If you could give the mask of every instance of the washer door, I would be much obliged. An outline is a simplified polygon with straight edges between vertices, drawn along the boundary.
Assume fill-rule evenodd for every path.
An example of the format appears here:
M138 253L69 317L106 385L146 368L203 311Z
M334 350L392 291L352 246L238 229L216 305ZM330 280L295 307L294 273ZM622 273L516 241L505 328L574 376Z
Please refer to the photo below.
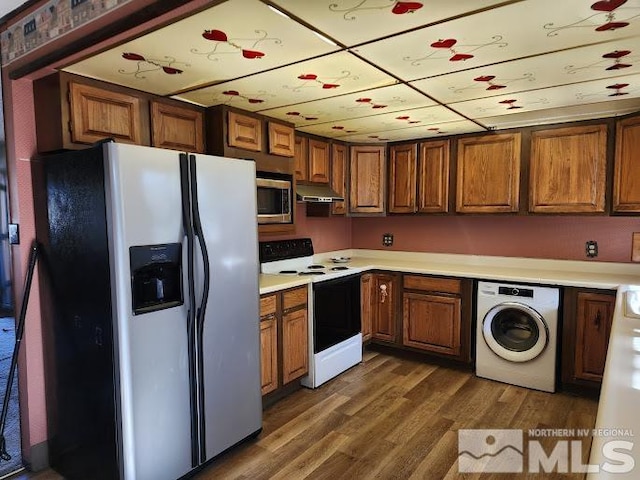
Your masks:
M495 306L488 311L483 320L483 334L485 342L492 351L500 357L512 362L525 362L534 359L544 351L549 339L548 327L540 314L532 308L524 304L513 302L505 302Z

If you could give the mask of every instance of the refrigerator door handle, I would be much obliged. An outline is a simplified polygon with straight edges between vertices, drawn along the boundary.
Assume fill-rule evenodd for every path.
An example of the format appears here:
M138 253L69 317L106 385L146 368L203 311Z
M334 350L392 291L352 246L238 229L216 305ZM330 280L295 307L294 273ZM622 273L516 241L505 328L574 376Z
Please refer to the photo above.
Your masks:
M200 450L200 454L201 462L205 461L206 457L205 431L205 416L204 407L205 403L204 394L204 384L203 380L204 364L203 358L204 338L203 333L207 301L209 296L210 282L210 270L209 257L199 212L196 164L196 157L193 155L189 155L189 164L192 218L195 236L198 240L202 257L203 267L203 281L202 296L196 311L196 341L197 349L199 388L199 404L201 407L198 414L199 429L201 433Z
M194 231L192 219L190 179L188 158L186 153L180 153L179 159L181 190L183 231L187 245L187 290L188 302L187 321L189 372L190 405L191 415L191 458L192 468L200 465L200 443L198 439L203 435L199 430L200 424L198 420L200 410L198 390L200 390L197 375L196 326L195 301L194 258Z

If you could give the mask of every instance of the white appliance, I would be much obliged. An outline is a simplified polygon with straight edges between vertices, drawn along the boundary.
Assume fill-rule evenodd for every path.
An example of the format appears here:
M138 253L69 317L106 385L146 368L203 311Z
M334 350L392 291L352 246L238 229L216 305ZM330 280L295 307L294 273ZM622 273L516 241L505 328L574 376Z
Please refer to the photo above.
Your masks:
M348 265L341 264L314 264L312 241L308 238L287 240L260 242L261 273L269 275L292 275L312 277L312 286L309 297L309 374L301 379L302 385L311 388L316 388L343 372L362 361L362 343L360 309L360 275L353 273Z
M176 480L241 441L260 432L262 424L260 381L259 305L255 167L253 162L107 142L93 148L40 158L45 186L38 235L44 247L42 262L49 277L52 319L44 328L52 334L49 392L51 425L50 458L52 466L69 479Z
M478 282L477 301L476 374L481 377L529 388L551 392L555 392L559 296L559 288L484 282Z

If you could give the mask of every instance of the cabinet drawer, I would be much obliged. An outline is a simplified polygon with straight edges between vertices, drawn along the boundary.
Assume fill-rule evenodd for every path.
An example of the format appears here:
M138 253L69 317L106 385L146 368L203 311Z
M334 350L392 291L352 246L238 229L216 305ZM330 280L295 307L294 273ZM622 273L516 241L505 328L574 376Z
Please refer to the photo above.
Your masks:
M276 308L276 294L265 296L260 298L260 317L264 317L266 316L275 314Z
M461 280L455 279L447 279L409 275L405 275L403 281L403 287L406 289L421 290L426 291L447 293L456 294L460 294L461 290Z
M290 309L302 305L306 305L307 301L307 286L302 287L290 290L283 293L283 310Z

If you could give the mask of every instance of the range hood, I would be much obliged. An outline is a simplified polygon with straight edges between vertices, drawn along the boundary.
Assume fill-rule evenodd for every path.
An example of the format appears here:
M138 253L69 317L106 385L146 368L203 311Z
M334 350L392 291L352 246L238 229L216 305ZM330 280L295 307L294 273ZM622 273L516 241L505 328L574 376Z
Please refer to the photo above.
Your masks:
M297 199L300 201L316 203L327 203L339 201L344 201L344 198L338 194L327 185L303 185L297 184L296 189Z

